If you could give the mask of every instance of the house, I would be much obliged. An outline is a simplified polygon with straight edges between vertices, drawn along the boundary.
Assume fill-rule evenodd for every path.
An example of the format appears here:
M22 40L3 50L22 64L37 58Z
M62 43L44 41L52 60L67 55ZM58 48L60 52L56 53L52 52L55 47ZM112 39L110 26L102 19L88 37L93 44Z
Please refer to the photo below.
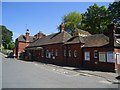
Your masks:
M46 62L63 65L67 65L72 66L81 67L98 70L107 71L119 71L120 65L120 42L119 35L116 35L115 37L115 28L114 24L112 24L108 25L109 36L105 36L104 34L98 34L92 35L87 32L82 30L79 30L79 32L78 36L76 33L74 36L72 36L65 31L64 30L65 27L63 22L60 26L60 32L48 35L44 37L38 38L40 39L35 40L31 43L25 48L25 59L37 60L42 62ZM80 31L82 32L81 34ZM77 30L78 32L78 29Z
M120 61L119 57L120 59L120 43L117 43L116 45L116 40L120 40L120 39L117 39L119 38L114 36L115 34L115 26L112 24L108 26L109 36L110 37L108 37L103 34L97 34L84 37L79 35L77 36L72 37L71 39L66 42L66 47L68 48L65 52L65 54L67 50L68 55L66 59L67 59L67 64L71 66L80 66L86 68L95 69L105 71L120 71L119 69L120 67L120 63L115 63ZM117 55L119 55L115 58L117 59L113 58Z
M26 56L27 54L29 59L34 59L40 61L44 61L53 63L57 64L61 64L61 65L65 64L64 60L62 59L64 58L63 54L63 50L64 44L67 40L71 38L72 36L65 31L64 30L64 23L62 23L61 26L60 32L56 33L40 38L37 40L36 40L28 45L25 50L26 50Z
M120 73L120 34L115 34L116 39L115 42L115 46L114 50L115 54L115 71L119 73Z
M42 36L41 32L40 32L34 36L29 36L29 33L30 35L28 28L26 31L26 35L20 35L15 41L15 46L13 50L13 53L15 58L19 58L22 53L26 51L24 51L25 47L26 47L32 42L35 40L36 40Z

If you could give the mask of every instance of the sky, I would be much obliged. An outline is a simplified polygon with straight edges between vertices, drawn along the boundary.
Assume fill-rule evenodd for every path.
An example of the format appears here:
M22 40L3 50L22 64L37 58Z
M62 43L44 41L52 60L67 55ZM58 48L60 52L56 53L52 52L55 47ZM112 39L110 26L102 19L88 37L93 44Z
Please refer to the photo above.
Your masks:
M87 11L87 9L89 6L94 4L95 3L99 5L97 6L101 6L104 5L107 9L109 4L110 3L112 2L79 2L2 2L2 23L0 23L0 25L3 25L7 27L7 29L11 30L13 33L13 40L14 40L21 35L25 35L26 31L26 29L27 27L30 31L30 36L32 36L39 32L40 31L47 35L49 34L58 32L57 26L62 22L62 17L70 12L74 12L75 11L79 13L83 13Z

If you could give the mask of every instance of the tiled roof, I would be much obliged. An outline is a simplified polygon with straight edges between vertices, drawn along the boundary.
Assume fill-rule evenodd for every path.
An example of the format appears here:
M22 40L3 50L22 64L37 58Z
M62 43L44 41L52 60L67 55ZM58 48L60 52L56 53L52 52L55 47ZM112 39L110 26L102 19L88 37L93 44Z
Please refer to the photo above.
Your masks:
M20 35L16 40L25 42L26 40L26 36L24 35ZM29 42L30 42L34 41L34 37L33 36L29 36Z
M99 47L104 46L108 44L109 44L109 37L108 37L103 34L96 34L91 36L85 37L84 36L84 40L85 42L84 47Z
M72 37L72 36L65 31L63 32L62 32L51 34L47 36L45 36L41 38L40 38L37 40L36 40L28 45L28 47L40 46L43 45L54 44L59 43L63 43Z
M84 47L98 47L103 46L109 44L109 38L103 34L97 34L93 35L85 37L77 36L73 37L66 42L66 44L70 44L79 43L84 43Z
M71 38L64 44L70 44L81 43L85 43L84 38L81 36L75 36Z

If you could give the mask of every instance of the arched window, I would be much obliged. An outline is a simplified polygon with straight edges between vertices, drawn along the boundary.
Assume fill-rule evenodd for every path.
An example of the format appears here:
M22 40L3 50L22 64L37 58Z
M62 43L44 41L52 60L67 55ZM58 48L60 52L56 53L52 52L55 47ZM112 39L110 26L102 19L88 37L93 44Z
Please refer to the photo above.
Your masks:
M51 56L54 56L53 49L51 52Z
M74 57L77 57L77 52L78 51L74 50Z
M71 56L71 50L69 50L68 55L70 58Z
M56 48L55 56L58 56L58 50Z
M66 56L66 50L64 50L64 56Z
M49 58L49 52L50 51L46 50L46 58Z

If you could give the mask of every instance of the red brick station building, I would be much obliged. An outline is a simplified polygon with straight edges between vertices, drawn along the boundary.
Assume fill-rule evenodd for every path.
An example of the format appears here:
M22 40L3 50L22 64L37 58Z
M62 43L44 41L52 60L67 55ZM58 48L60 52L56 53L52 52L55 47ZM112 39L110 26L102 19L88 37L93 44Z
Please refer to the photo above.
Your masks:
M36 60L42 62L47 62L55 64L71 66L83 68L98 70L107 71L116 71L116 72L120 71L120 36L119 34L115 34L115 27L117 27L113 24L108 25L108 31L109 37L104 35L105 34L97 34L91 35L89 32L85 31L76 28L75 27L74 32L77 32L77 35L76 33L72 36L65 31L64 30L65 26L64 23L61 23L60 27L60 31L57 33L55 33L45 36L40 32L34 36L29 36L29 30L27 30L26 35L22 35L17 38L15 44L16 42L16 45L14 49L14 55L16 58L20 58L21 57L27 60Z

